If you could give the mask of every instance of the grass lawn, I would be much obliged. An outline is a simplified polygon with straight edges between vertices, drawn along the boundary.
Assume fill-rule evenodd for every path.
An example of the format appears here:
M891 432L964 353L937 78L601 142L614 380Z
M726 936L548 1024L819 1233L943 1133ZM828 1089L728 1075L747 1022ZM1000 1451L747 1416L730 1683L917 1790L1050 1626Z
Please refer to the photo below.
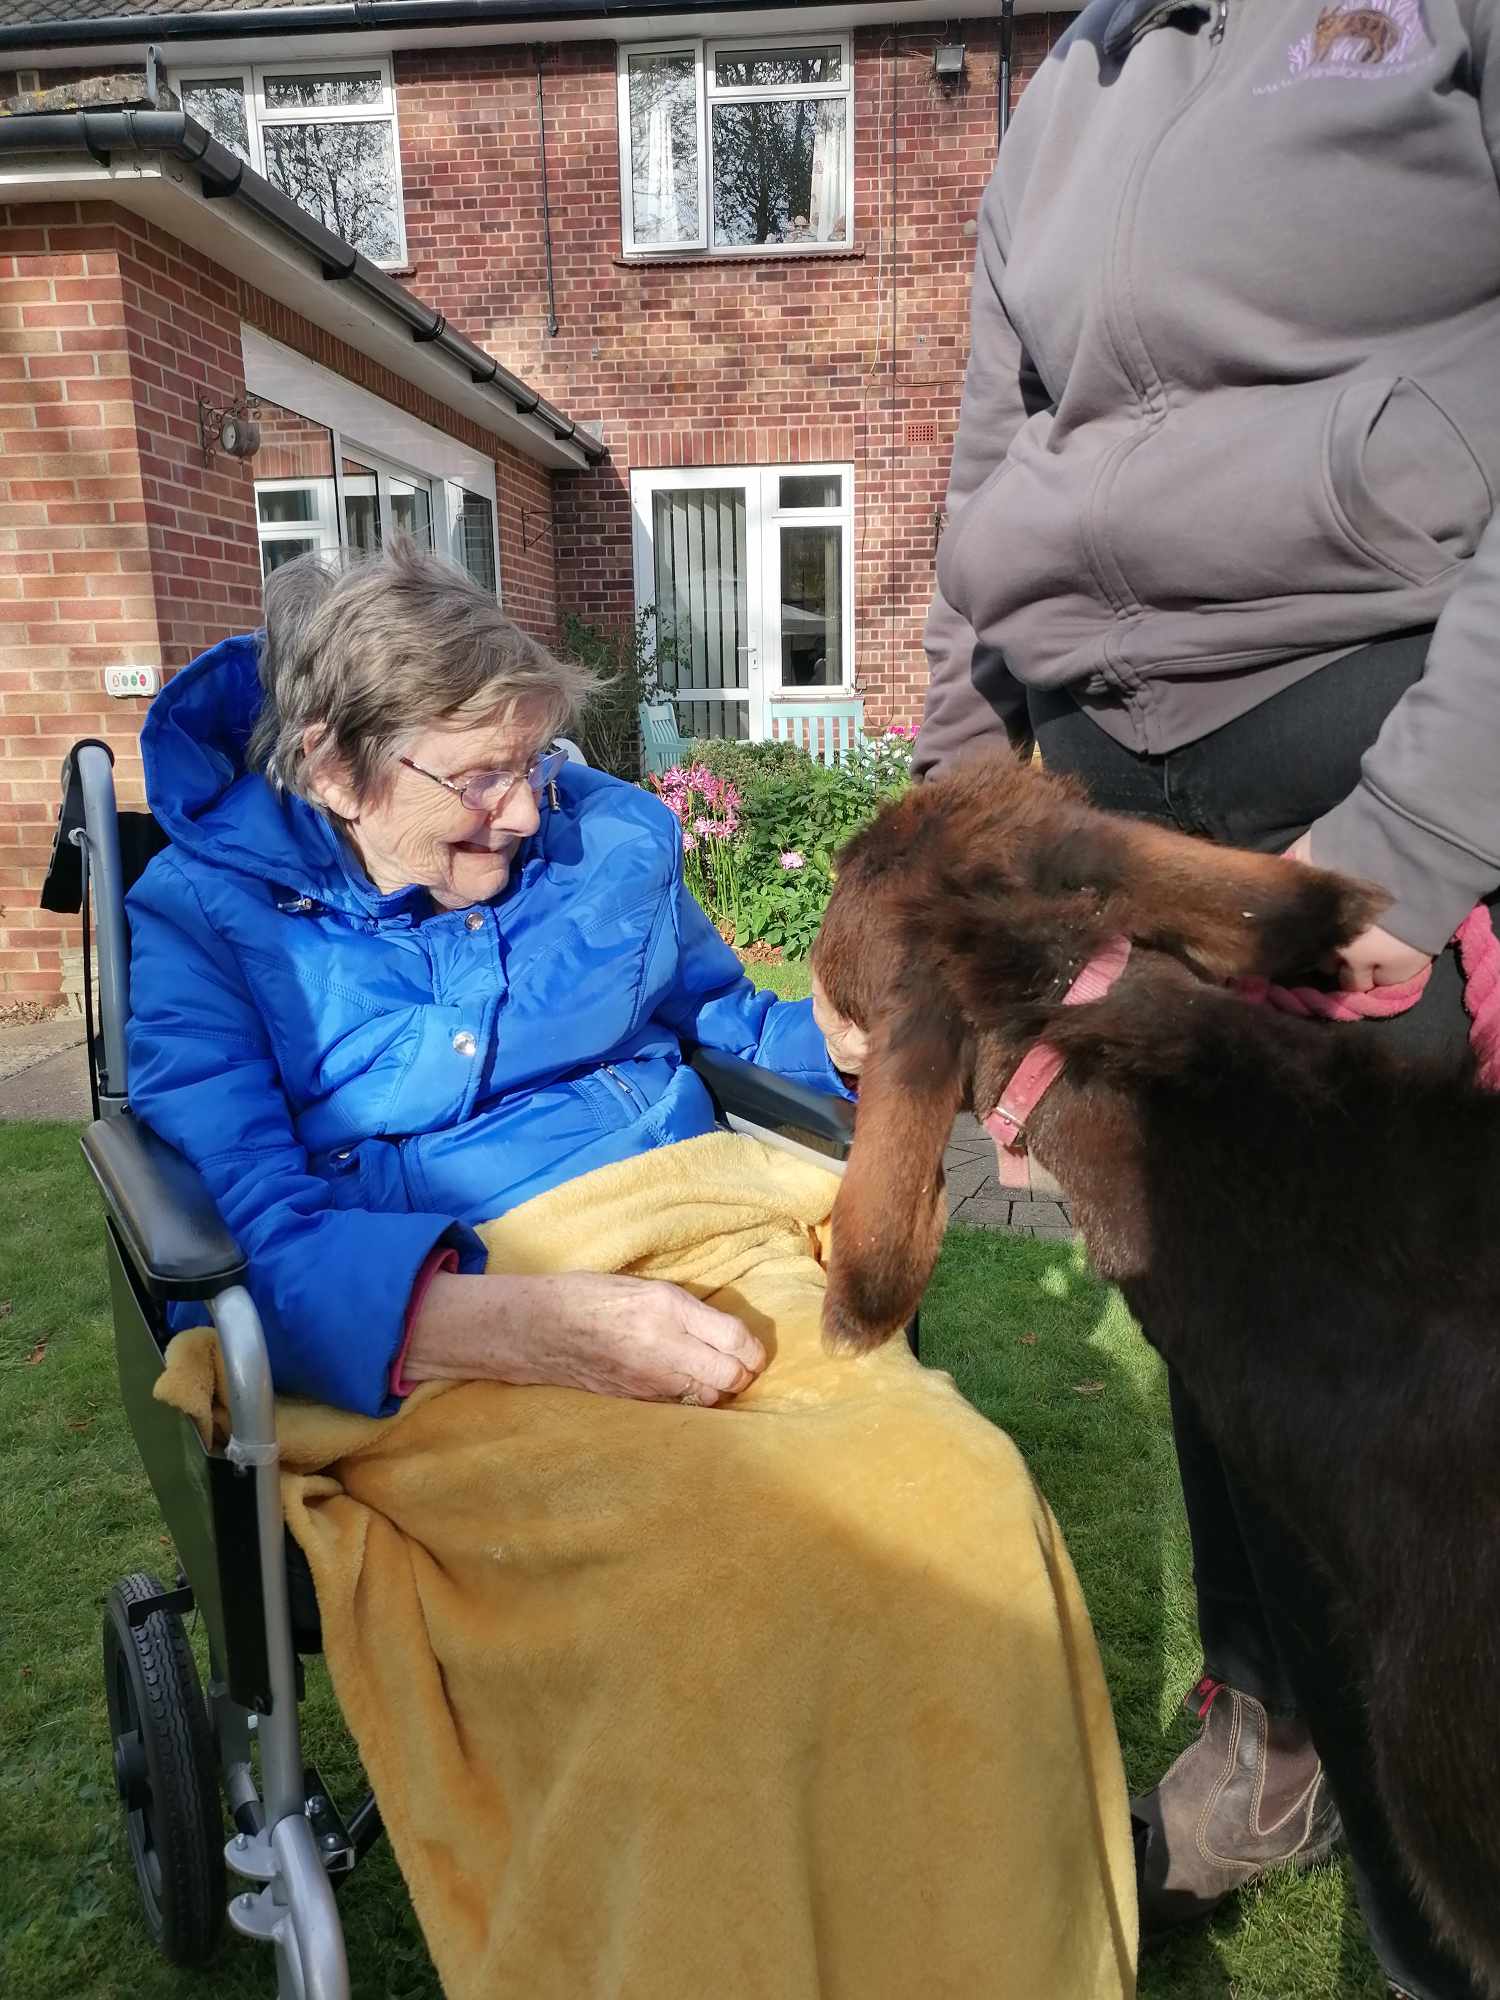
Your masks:
M168 1969L145 1945L109 1771L98 1649L99 1607L110 1582L132 1568L172 1571L173 1558L121 1412L114 1379L98 1208L70 1126L0 1126L0 1464L0 1623L6 1658L0 1693L0 1962L5 2000L155 2000L206 1993L218 2000L264 2000L273 1988L269 1955L231 1936L211 1973L195 1978ZM1149 1780L1188 1734L1175 1705L1196 1667L1185 1549L1159 1370L1115 1297L1090 1277L1071 1247L954 1230L924 1309L925 1358L952 1371L968 1397L1017 1438L1061 1519L1096 1620L1133 1784ZM1251 1896L1212 1929L1148 1962L1139 1990L1149 2000L1377 2000L1383 1995L1341 1872L1332 1870ZM438 1990L387 1848L380 1848L341 1895L356 1995L437 2000ZM309 1663L305 1748L348 1804L356 1794L357 1770L317 1661ZM789 981L801 968L769 968Z
M806 961L787 961L783 962L749 965L744 969L756 985L774 992L783 999L804 999L810 994L810 970Z

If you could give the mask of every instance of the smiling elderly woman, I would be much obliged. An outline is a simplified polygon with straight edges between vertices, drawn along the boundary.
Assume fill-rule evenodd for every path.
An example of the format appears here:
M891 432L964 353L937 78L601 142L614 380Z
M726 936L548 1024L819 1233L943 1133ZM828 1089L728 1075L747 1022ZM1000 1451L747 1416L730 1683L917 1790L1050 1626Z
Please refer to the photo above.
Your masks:
M293 563L268 582L265 635L223 642L176 677L152 707L142 739L151 808L171 839L132 891L132 1109L196 1163L245 1253L277 1383L286 1515L312 1567L329 1663L449 1996L538 2000L840 2000L1025 1993L1027 2000L1122 2000L1131 1988L1130 1863L1123 1780L1089 1625L1050 1517L1009 1443L898 1344L857 1362L822 1353L820 1236L837 1184L824 1170L721 1132L683 1043L725 1049L832 1092L839 1083L811 1008L759 994L683 886L680 829L656 797L548 750L589 688L585 673L526 638L468 578L407 546L354 568ZM164 1385L203 1347L174 1341Z
M591 1169L712 1130L712 1102L681 1056L684 1038L736 1053L832 1092L839 1084L809 1007L758 994L683 886L674 824L650 796L547 751L591 685L583 668L551 657L453 569L408 547L344 571L307 557L269 579L264 641L226 640L177 677L154 705L141 738L152 808L173 843L131 896L133 1108L198 1164L249 1259L278 1387L368 1413L392 1412L403 1387L434 1376L479 1376L708 1403L744 1387L765 1357L743 1325L677 1288L582 1272L543 1280L485 1273L486 1252L470 1226Z

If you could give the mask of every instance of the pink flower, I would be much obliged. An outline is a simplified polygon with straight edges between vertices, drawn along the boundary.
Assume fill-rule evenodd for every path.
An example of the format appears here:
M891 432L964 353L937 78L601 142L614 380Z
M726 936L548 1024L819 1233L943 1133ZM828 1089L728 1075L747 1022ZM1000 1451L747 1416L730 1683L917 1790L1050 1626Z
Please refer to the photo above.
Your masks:
M698 817L693 824L693 830L696 835L706 838L716 836L718 829L714 821L707 817Z
M785 870L794 871L802 869L805 865L804 857L793 849L781 853L779 857L781 867Z
M684 829L683 838L684 852L693 852L699 844L697 838L691 831Z

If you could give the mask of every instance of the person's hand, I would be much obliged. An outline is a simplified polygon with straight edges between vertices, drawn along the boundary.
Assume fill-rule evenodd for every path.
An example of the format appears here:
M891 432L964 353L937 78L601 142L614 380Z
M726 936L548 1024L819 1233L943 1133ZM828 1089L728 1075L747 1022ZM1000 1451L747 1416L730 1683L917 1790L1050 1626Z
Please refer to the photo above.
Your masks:
M1379 926L1371 926L1337 951L1339 986L1345 991L1365 991L1378 987L1406 984L1432 965L1432 956L1412 947ZM1310 833L1304 833L1286 852L1286 858L1314 866Z
M858 1076L868 1056L869 1039L865 1032L834 1008L817 978L812 976L812 1009L815 1022L824 1037L830 1059L835 1069L847 1075Z
M763 1347L738 1319L710 1307L670 1282L580 1272L553 1277L466 1276L444 1273L433 1280L402 1365L407 1380L492 1378L520 1384L548 1384L630 1399L715 1404L747 1388L767 1363Z

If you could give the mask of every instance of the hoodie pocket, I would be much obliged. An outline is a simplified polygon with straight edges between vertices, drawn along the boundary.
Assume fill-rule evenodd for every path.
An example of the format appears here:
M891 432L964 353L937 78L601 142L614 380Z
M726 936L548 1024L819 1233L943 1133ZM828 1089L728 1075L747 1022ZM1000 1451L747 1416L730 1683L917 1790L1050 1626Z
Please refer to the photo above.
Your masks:
M1336 518L1354 546L1413 583L1428 583L1456 562L1473 554L1494 505L1484 474L1457 426L1418 383L1406 377L1358 382L1342 391L1331 412L1327 446L1327 472Z

